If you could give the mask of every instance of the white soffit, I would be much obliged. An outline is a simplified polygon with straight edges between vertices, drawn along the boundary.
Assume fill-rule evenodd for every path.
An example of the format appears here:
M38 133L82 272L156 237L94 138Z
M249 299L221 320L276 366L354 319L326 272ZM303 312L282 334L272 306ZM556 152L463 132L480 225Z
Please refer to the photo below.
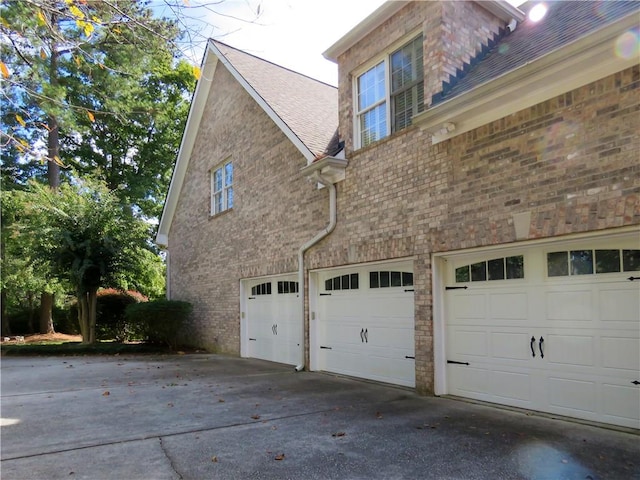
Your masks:
M638 20L636 12L612 24L541 57L499 77L486 82L471 90L435 106L414 117L414 124L420 124L433 135L433 143L436 144L557 96L638 64L638 57L623 58L615 54L615 43L620 35L632 28L637 28Z

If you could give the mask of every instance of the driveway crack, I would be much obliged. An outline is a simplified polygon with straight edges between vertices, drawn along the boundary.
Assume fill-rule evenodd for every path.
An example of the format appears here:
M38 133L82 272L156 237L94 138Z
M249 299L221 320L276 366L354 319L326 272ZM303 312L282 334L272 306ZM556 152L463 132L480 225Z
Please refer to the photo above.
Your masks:
M175 473L180 480L183 480L184 477L179 473L171 457L165 447L163 443L163 441L162 437L158 437L160 447L163 453L168 460L171 468Z

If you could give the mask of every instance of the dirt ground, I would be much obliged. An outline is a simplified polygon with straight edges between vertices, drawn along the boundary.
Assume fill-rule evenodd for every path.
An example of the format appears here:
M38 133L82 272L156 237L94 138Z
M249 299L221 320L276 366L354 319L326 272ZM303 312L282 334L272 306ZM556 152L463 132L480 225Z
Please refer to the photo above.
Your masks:
M54 333L52 334L38 334L26 335L22 337L18 336L4 337L0 338L3 344L31 343L52 342L80 342L83 338L79 335L70 335L59 333ZM8 342L5 338L9 338ZM20 340L24 337L24 341Z

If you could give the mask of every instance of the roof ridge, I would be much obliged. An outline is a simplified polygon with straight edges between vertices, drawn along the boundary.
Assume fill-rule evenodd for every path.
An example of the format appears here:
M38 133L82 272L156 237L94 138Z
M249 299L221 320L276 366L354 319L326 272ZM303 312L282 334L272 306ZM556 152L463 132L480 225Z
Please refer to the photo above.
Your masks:
M222 45L227 48L233 49L235 51L252 57L263 62L270 64L276 67L287 71L299 76L304 77L315 82L332 88L337 90L338 87L300 72L294 70L271 61L233 46L215 39L209 37L209 41L210 41L216 44Z

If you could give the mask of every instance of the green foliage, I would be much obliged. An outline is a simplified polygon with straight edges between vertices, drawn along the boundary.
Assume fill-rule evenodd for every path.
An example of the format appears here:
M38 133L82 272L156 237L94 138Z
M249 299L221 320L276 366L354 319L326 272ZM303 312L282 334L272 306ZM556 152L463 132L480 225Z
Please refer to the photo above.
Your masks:
M175 349L178 345L178 335L181 327L188 318L192 310L192 304L183 301L157 300L150 302L133 304L128 306L125 311L126 320L133 324L144 325L148 341L151 343L156 343L165 344Z
M134 291L120 291L113 289L106 289L98 292L97 303L97 316L96 335L98 340L114 340L119 342L144 339L144 330L138 325L128 323L125 318L125 309L129 305L141 302L147 301L146 297Z

